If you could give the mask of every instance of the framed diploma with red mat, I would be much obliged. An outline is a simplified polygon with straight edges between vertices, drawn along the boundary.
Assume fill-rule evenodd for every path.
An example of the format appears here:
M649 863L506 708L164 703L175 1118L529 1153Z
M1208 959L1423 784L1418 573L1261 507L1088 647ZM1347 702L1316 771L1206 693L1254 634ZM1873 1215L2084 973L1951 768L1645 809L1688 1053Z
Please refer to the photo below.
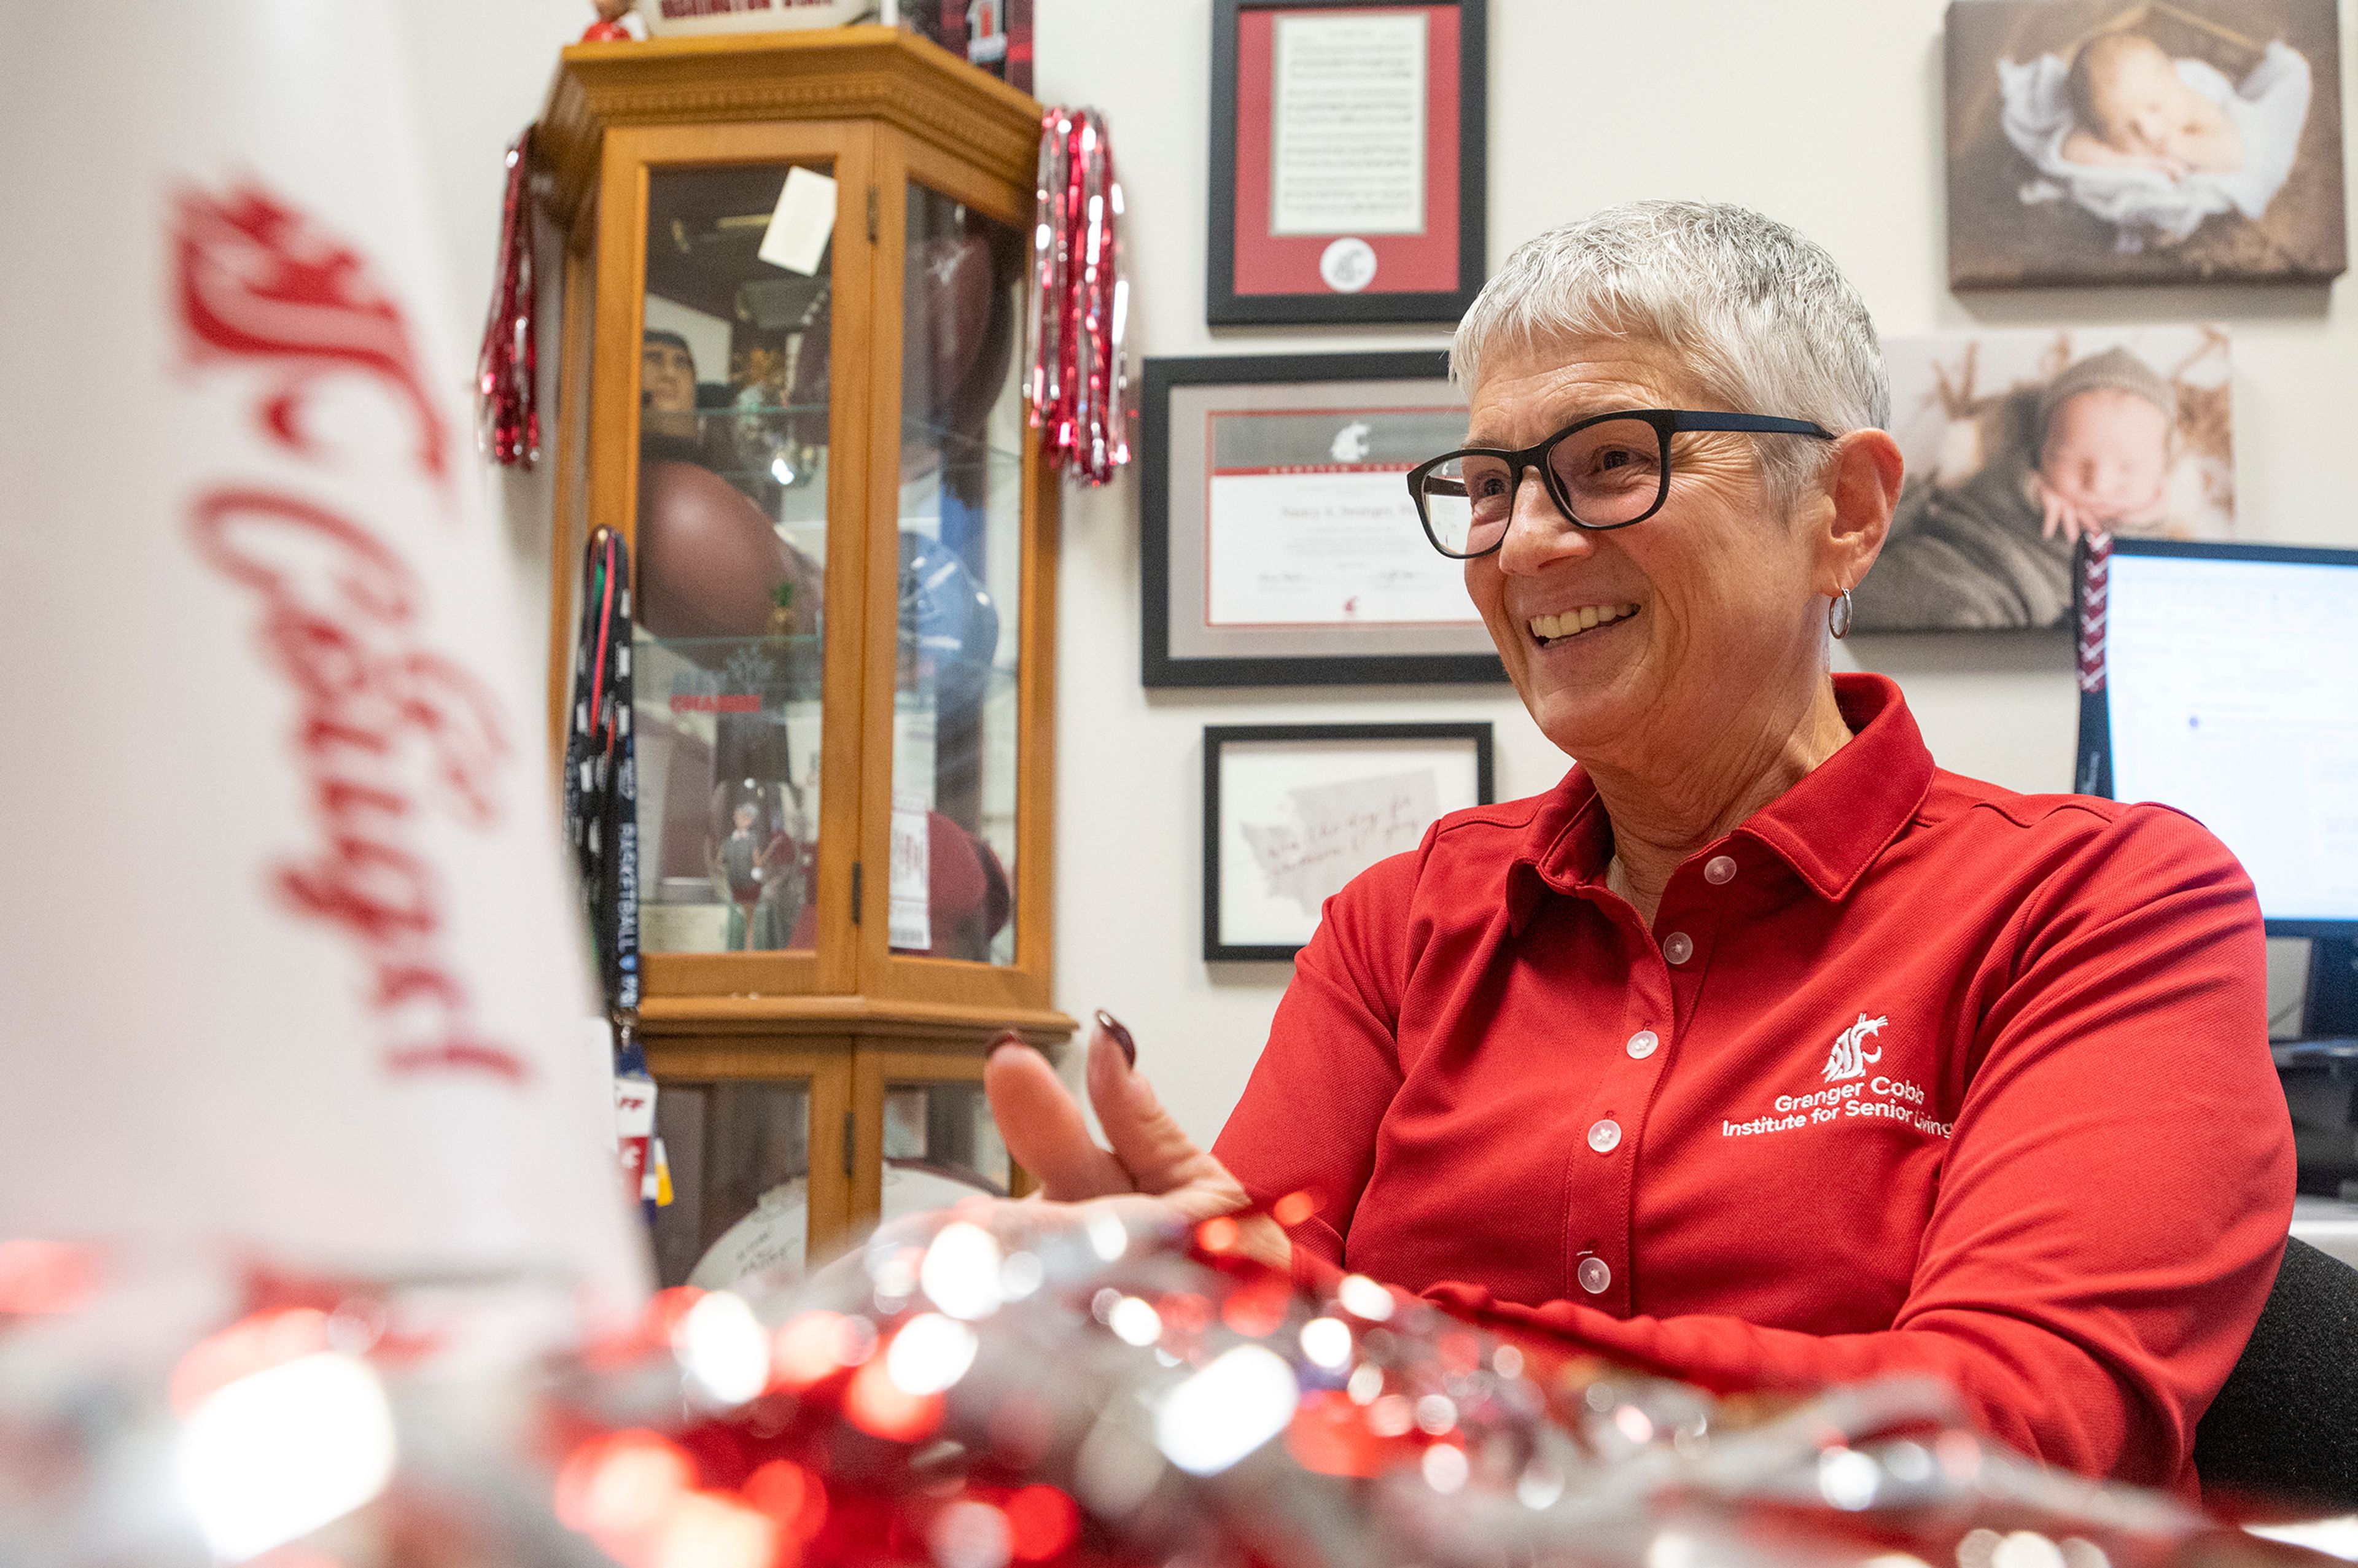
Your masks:
M1394 5L1357 0L1214 0L1207 315L1210 325L1455 322L1469 305L1486 276L1486 0L1425 0Z

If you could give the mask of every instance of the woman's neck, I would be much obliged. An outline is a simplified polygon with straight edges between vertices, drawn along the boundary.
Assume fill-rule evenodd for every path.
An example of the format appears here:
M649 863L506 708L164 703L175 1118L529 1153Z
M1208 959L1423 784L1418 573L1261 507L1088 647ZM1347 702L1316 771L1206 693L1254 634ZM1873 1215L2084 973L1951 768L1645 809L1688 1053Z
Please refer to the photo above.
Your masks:
M1628 765L1581 758L1611 824L1615 847L1607 885L1630 903L1650 927L1670 879L1684 860L1775 800L1852 738L1837 707L1831 681L1822 676L1805 701L1739 716L1718 736L1687 736L1676 753L1635 759Z

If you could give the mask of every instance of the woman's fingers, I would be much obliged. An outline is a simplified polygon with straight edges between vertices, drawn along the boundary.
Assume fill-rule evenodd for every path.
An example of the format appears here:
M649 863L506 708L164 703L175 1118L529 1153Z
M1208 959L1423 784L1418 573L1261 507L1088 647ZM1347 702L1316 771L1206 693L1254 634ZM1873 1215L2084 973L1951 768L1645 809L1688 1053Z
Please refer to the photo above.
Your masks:
M1134 1072L1117 1036L1100 1024L1091 1032L1086 1070L1089 1096L1113 1152L1096 1144L1079 1108L1044 1056L1027 1048L1007 1047L994 1052L986 1065L985 1086L1000 1131L1014 1159L1038 1180L1044 1196L1055 1202L1074 1202L1138 1193L1166 1200L1173 1213L1195 1221L1247 1207L1249 1196L1216 1158L1195 1142L1161 1105L1145 1078Z
M999 1130L1014 1159L1038 1181L1045 1196L1056 1201L1076 1201L1129 1193L1135 1189L1121 1162L1093 1141L1080 1108L1044 1056L1028 1047L1010 1045L994 1051L985 1065L985 1087Z
M1134 1070L1126 1032L1102 1016L1089 1039L1085 1075L1092 1107L1114 1152L1098 1148L1089 1137L1079 1109L1044 1059L1028 1051L999 1050L987 1064L986 1084L1002 1134L1015 1158L1041 1178L1047 1213L1028 1205L1033 1223L1054 1223L1072 1217L1062 1202L1105 1197L1115 1211L1141 1220L1157 1216L1187 1224L1247 1210L1252 1200L1222 1163L1184 1132L1160 1103L1146 1079ZM1265 1214L1240 1215L1238 1250L1281 1271L1290 1266L1291 1243L1285 1232Z
M1169 1196L1191 1218L1206 1218L1243 1207L1249 1201L1241 1187L1212 1154L1201 1148L1163 1108L1145 1077L1135 1071L1115 1037L1101 1026L1092 1035L1086 1073L1087 1085L1099 1123L1119 1159L1141 1193Z

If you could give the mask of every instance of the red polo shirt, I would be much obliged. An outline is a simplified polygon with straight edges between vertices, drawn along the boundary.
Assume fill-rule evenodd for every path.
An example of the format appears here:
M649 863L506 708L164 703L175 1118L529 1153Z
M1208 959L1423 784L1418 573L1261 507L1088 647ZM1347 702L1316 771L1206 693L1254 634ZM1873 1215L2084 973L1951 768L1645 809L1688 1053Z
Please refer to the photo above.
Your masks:
M2249 880L2218 840L2176 811L2072 795L2020 795L1935 768L1896 685L1877 676L1834 677L1853 740L1792 789L1678 870L1650 930L1603 881L1612 835L1591 781L1576 767L1548 795L1444 817L1416 852L1384 860L1329 901L1217 1153L1260 1202L1307 1188L1322 1208L1292 1233L1297 1249L1502 1323L1562 1334L1601 1351L1720 1387L1806 1384L1916 1369L1948 1378L1990 1433L2056 1465L2193 1492L2192 1429L2240 1353L2279 1265L2295 1189L2291 1129L2266 1047L2264 933Z

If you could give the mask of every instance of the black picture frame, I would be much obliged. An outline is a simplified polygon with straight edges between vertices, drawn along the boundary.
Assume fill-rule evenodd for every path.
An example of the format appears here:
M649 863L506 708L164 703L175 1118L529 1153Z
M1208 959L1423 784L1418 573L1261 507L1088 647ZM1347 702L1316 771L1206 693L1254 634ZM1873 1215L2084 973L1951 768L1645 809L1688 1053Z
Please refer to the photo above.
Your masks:
M1221 762L1228 747L1240 743L1299 743L1306 747L1376 742L1471 743L1474 751L1476 800L1466 805L1490 805L1495 799L1493 727L1488 721L1408 723L1206 726L1204 732L1204 819L1203 951L1206 962L1291 962L1302 945L1229 941L1222 926L1222 865L1224 851ZM1463 808L1463 805L1442 804L1443 812Z
M1206 319L1211 326L1454 323L1466 313L1487 277L1487 0L1215 0L1212 39ZM1239 20L1244 10L1445 8L1458 12L1457 287L1444 292L1242 294L1236 289Z
M1140 460L1141 475L1141 681L1147 688L1424 684L1501 684L1509 678L1487 633L1477 628L1431 634L1379 627L1345 626L1276 639L1248 633L1214 635L1184 626L1174 605L1174 547L1200 559L1208 497L1189 485L1184 496L1174 497L1174 400L1190 388L1237 388L1249 402L1252 387L1293 388L1356 383L1371 391L1389 384L1411 392L1429 385L1431 398L1464 402L1447 380L1447 355L1437 350L1357 353L1155 358L1143 362ZM1407 525L1420 550L1429 549L1401 478L1401 493Z

